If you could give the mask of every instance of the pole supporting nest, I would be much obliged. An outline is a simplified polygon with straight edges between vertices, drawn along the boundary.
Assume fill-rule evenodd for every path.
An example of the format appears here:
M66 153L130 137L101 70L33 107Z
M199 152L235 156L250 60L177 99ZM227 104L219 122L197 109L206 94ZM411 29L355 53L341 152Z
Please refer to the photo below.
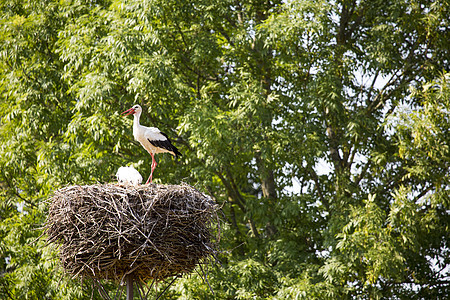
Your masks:
M126 277L126 299L129 300L133 300L133 282L134 284L133 276L130 274L129 273Z

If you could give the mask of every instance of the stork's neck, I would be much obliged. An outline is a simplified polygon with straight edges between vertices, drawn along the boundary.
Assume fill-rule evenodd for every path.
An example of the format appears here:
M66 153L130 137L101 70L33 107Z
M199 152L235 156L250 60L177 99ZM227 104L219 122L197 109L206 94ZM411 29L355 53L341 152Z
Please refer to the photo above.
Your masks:
M140 126L140 122L139 122L141 114L142 113L138 112L134 114L133 127L134 132L136 129L137 131Z

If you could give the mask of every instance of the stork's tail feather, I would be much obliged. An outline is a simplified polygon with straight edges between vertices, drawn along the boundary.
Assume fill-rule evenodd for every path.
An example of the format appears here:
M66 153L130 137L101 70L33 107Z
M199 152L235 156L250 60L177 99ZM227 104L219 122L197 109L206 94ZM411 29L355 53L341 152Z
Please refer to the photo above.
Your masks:
M176 147L172 145L173 147L173 151L175 155L175 158L178 158L182 156L182 155Z

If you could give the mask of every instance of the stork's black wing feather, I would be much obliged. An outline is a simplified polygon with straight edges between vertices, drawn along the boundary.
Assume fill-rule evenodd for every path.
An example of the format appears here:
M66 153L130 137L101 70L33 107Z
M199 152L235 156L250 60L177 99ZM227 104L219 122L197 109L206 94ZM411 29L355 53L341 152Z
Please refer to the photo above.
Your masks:
M175 157L182 156L182 155L177 148L173 145L168 137L165 133L160 132L162 135L166 137L166 140L152 140L148 139L151 144L156 147L165 149L174 153L175 153Z

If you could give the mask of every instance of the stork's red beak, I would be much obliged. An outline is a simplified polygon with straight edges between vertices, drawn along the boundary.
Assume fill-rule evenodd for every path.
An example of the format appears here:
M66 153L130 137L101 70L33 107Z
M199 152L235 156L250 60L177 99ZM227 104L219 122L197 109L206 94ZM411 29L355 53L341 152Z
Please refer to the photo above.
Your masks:
M131 108L121 113L122 115L126 116L132 114L136 113L135 112L134 108Z

